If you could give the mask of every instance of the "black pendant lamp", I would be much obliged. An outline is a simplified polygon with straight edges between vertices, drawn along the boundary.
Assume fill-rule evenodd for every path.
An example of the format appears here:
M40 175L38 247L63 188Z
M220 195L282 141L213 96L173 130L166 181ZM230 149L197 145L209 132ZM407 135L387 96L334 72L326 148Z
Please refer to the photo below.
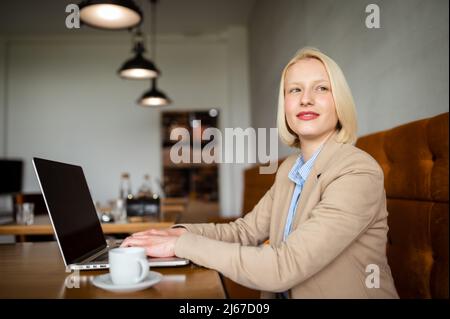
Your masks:
M142 106L164 106L168 105L172 102L167 96L164 92L160 91L157 87L157 79L152 77L151 82L151 88L142 95L138 102ZM155 38L156 32L156 6L157 0L149 0L151 4L152 20L151 18L152 26L151 38L152 42L152 59L155 60L156 44Z
M143 106L164 106L168 105L172 102L171 101L164 92L160 91L157 87L156 79L155 78L151 80L151 89L143 94L139 100L139 104Z
M140 24L143 17L142 13L138 6L131 0L84 0L79 4L80 14L80 18L83 23L92 27L103 29L116 30L132 28Z
M149 79L158 77L160 73L152 61L145 59L143 55L145 51L142 34L138 30L135 37L135 42L133 50L135 54L134 57L126 61L118 71L119 75L123 78L130 79Z

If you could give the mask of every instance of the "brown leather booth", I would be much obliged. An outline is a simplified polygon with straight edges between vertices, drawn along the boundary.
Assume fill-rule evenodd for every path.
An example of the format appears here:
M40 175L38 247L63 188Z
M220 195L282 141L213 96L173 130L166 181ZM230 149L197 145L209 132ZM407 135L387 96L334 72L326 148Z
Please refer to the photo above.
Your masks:
M357 146L369 153L378 161L384 171L387 202L389 227L387 253L389 262L400 298L449 298L449 192L448 188L449 168L448 154L449 148L449 112L434 117L413 122L385 131L363 137L358 140Z
M389 227L387 253L397 290L401 298L449 298L449 257L448 182L449 112L434 117L409 123L384 131L361 137L357 142L356 146L371 154L378 162L384 171L387 200L389 215L388 219ZM246 170L244 176L244 195L243 212L249 212L274 182L275 175L260 175L258 165ZM258 298L258 292L243 287L224 277L225 287L230 298Z

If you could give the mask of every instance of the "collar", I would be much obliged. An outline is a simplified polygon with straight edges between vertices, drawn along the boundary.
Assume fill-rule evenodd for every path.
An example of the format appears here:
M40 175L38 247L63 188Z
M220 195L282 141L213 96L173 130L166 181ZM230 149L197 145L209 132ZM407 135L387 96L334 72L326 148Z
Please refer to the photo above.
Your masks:
M323 143L314 153L308 161L305 164L303 156L301 153L300 155L289 173L288 176L294 183L298 184L302 184L306 181L308 176L311 171L315 161L321 150L323 146Z

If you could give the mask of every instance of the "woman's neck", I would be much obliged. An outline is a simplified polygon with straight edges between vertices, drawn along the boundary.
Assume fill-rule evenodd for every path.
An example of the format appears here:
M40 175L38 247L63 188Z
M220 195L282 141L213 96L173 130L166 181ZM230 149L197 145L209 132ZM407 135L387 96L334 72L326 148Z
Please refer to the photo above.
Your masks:
M306 163L313 155L317 150L334 132L334 131L330 132L330 133L319 139L314 139L308 140L310 139L304 139L300 138L301 151L303 158L303 159Z

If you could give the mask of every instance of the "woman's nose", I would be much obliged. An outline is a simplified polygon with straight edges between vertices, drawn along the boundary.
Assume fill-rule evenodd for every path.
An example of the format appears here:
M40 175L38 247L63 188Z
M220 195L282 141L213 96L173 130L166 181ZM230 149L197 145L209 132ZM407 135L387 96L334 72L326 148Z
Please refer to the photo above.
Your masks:
M313 98L312 93L308 90L304 90L300 100L300 105L303 106L312 105L313 103Z

